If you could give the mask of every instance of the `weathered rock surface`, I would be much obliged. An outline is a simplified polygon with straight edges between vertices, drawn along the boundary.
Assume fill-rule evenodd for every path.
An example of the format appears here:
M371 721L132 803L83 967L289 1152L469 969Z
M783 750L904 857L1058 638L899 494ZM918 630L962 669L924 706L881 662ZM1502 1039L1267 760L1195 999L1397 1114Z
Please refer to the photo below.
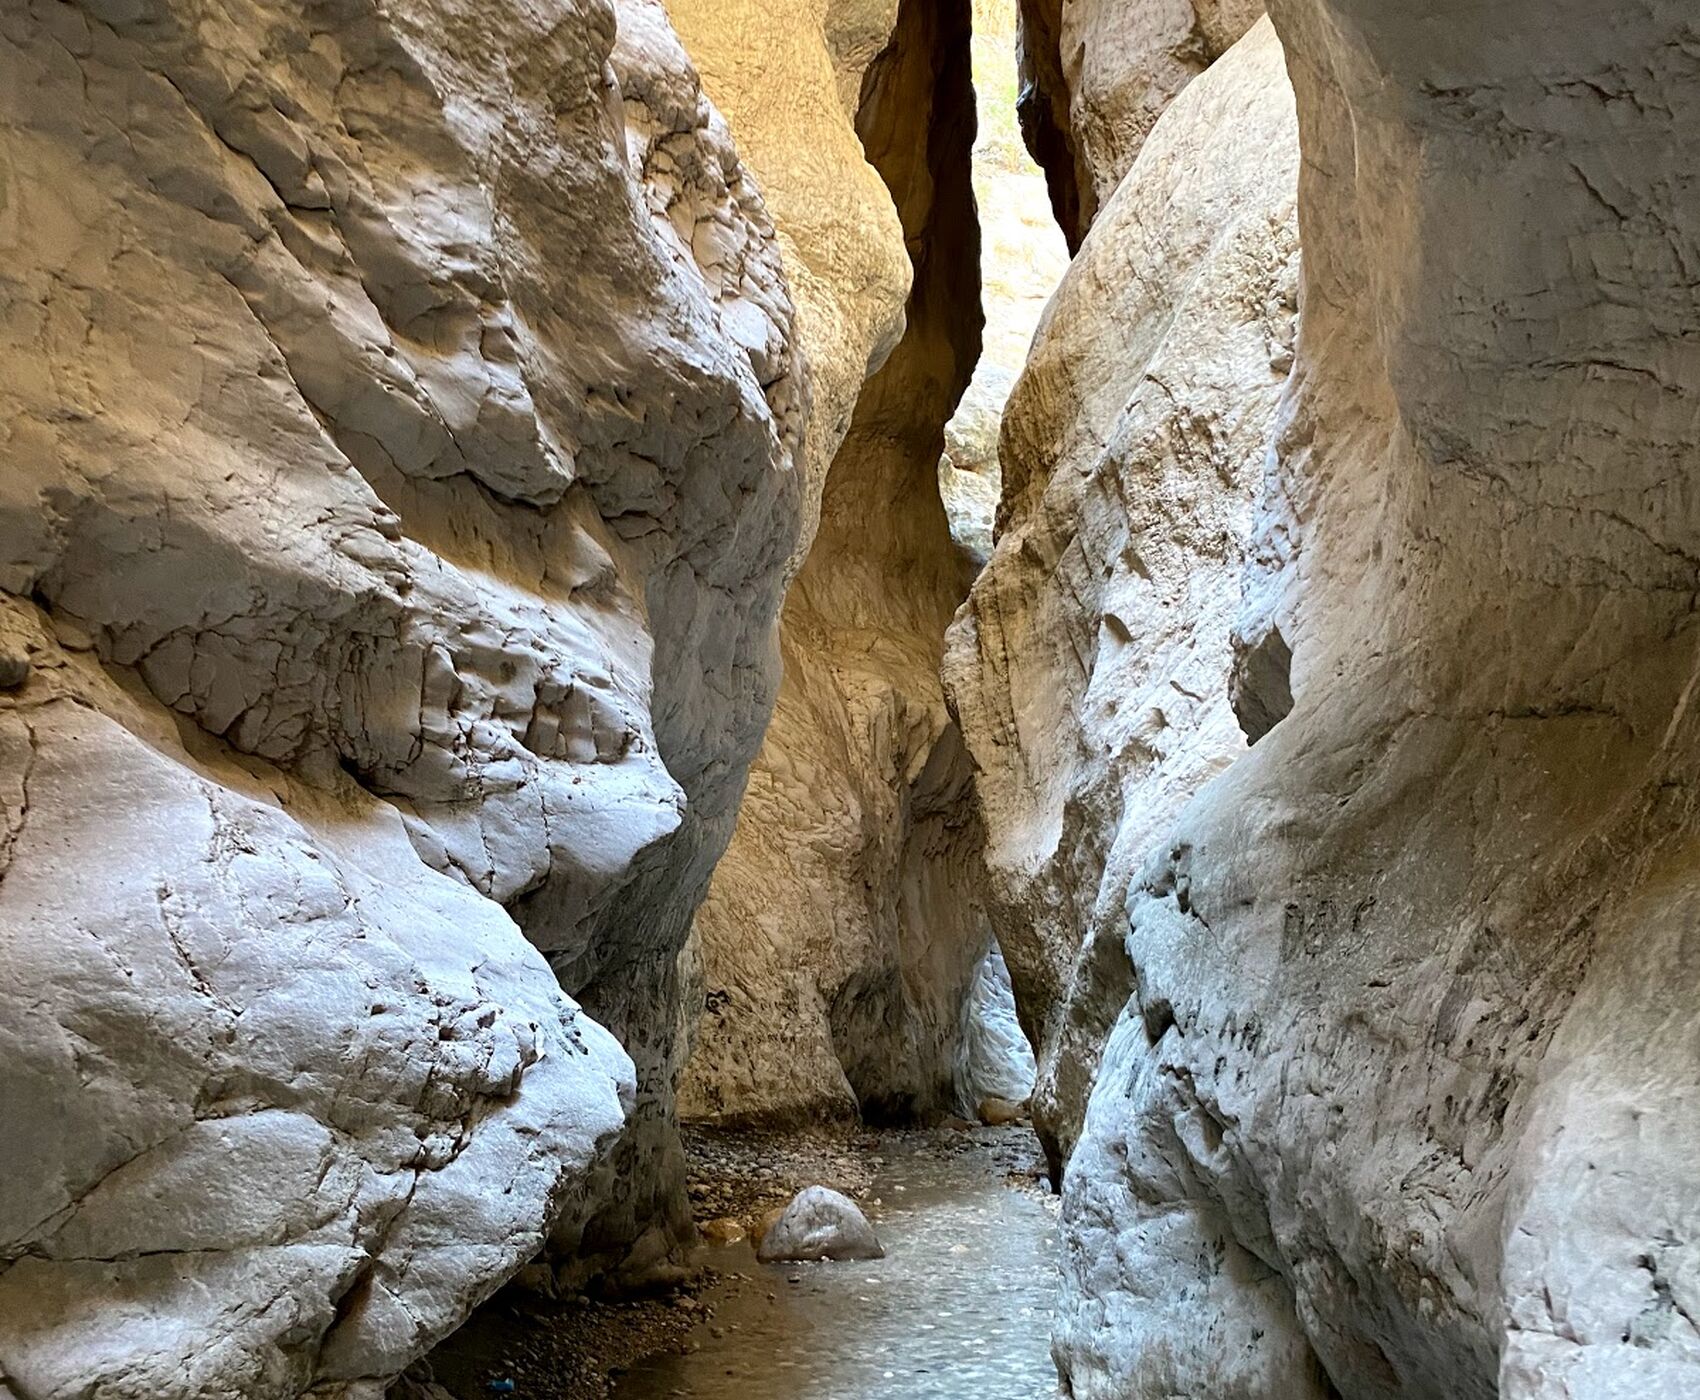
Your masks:
M806 503L798 456L808 402L778 242L761 201L655 3L586 0L536 7L437 0L299 7L176 0L73 6L39 0L0 15L0 585L29 670L7 670L2 901L13 933L0 964L8 1194L0 1214L0 1370L30 1396L363 1394L449 1328L534 1251L552 1222L564 1250L616 1258L658 1213L657 1250L687 1229L669 1129L676 955L731 820L778 681L772 623ZM563 997L514 921L637 1063ZM601 1160L626 1109L619 1159Z
M397 811L348 780L310 787L185 728L136 684L112 679L81 641L68 653L31 606L4 603L0 626L32 654L31 680L0 702L6 832L0 918L10 933L0 954L0 1101L8 1127L0 1157L7 1187L0 1275L0 1359L18 1396L261 1396L347 1392L396 1372L541 1247L552 1218L583 1219L596 1155L619 1128L633 1091L630 1064L610 1035L578 1012L499 906L417 860Z
M868 160L857 122L870 67L892 46L900 0L785 0L666 0L668 12L718 109L725 114L741 159L754 174L774 225L796 311L795 344L810 368L810 420L801 451L805 519L792 562L799 566L813 539L826 477L847 431L865 381L885 360L901 336L912 271L891 189Z
M868 67L859 90L856 128L898 211L915 272L903 339L862 391L826 481L818 534L787 598L782 625L784 680L772 725L752 774L735 835L697 919L705 1011L679 1096L683 1115L721 1122L783 1123L862 1114L873 1119L942 1112L953 1106L956 1047L969 978L990 937L978 897L980 845L966 754L945 707L937 669L944 630L967 588L972 565L953 548L936 481L944 428L969 377L978 348L976 236L968 159L974 132L966 0L906 0L889 44Z
M799 1192L765 1230L756 1253L761 1262L851 1261L883 1258L885 1252L872 1227L858 1206L848 1197L827 1187L811 1186Z
M1117 0L1021 0L1020 115L1026 141L1048 177L1053 208L1071 249L1076 249L1132 163L1155 122L1178 92L1246 33L1264 12L1264 0L1142 0L1134 5Z
M1082 1114L1095 1054L1130 987L1122 946L1127 885L1186 798L1245 749L1228 697L1229 641L1264 448L1288 362L1297 271L1294 199L1298 136L1279 44L1265 24L1154 137L1105 211L1057 291L1005 416L1003 534L952 635L945 676L978 772L996 926L1023 1017L1039 1055L1038 1123L1055 1159L1066 1153ZM1223 130L1247 133L1236 159L1221 150Z
M1255 521L1230 680L1201 693L1214 715L1231 693L1256 744L1136 843L1122 977L1134 993L1111 1032L1064 1188L1065 1286L1055 1350L1074 1397L1600 1400L1700 1393L1700 1334L1694 1326L1700 1207L1690 1176L1700 1133L1700 947L1695 937L1697 584L1700 508L1684 474L1696 403L1700 180L1692 132L1700 99L1692 13L1678 3L1388 7L1365 0L1277 0L1269 6L1289 52L1302 134L1303 320ZM1082 251L1186 131L1198 153L1183 183L1156 185L1142 203L1153 225L1217 224L1203 195L1242 171L1245 209L1273 187L1264 130L1245 109L1261 39L1254 33L1169 106ZM1255 320L1247 297L1191 305L1198 268L1184 261L1149 278L1188 337ZM1002 807L993 763L986 814L997 869L1050 859L1025 806ZM981 701L1034 774L1055 762L1026 738L1047 714L1017 682ZM1104 846L1128 826L1119 795L1101 807L1045 806L1065 840L1090 823ZM1060 919L1102 893L1098 862L1084 860ZM1211 423L1208 394L1176 393L1177 423ZM1069 702L1081 734L1099 734L1090 690ZM1122 620L1135 642L1163 624L1150 607ZM1098 938L1100 987L1123 951ZM970 744L990 729L962 709ZM1129 392L1148 360L1127 357ZM1090 1051L1064 1051L1088 1075Z

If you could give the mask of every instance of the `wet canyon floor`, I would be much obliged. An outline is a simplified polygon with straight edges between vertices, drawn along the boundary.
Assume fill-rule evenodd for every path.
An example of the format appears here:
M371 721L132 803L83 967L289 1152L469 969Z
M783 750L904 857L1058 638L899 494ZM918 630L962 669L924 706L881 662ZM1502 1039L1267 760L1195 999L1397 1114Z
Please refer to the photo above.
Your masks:
M703 1248L699 1278L668 1298L534 1306L519 1297L487 1310L434 1358L437 1383L459 1400L499 1394L532 1400L878 1400L1044 1400L1057 1394L1048 1338L1056 1285L1056 1202L1043 1183L1039 1149L1028 1128L1008 1127L869 1133L839 1139L698 1132L686 1134L696 1219L749 1221L809 1183L834 1186L859 1200L879 1235L887 1257L859 1263L759 1264L749 1240Z

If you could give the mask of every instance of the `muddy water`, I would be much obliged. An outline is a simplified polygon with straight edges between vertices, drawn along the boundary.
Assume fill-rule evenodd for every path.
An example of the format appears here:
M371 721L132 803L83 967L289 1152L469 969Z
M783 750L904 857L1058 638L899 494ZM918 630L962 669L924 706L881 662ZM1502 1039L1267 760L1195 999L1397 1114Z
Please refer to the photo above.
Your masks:
M1011 1185L1001 1165L977 1152L952 1157L902 1148L887 1157L867 1208L888 1256L871 1263L760 1265L746 1244L711 1251L708 1261L731 1277L704 1296L714 1315L694 1333L695 1352L649 1360L622 1379L616 1400L654 1400L658 1397L727 1400L1037 1400L1057 1394L1048 1341L1055 1285L1056 1203L1032 1187Z

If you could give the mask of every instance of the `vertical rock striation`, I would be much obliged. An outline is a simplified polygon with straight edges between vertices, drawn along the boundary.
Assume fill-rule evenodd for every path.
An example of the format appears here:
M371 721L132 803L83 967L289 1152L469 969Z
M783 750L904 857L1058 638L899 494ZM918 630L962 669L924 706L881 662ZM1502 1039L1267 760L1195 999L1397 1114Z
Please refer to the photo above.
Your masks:
M787 598L782 627L785 675L774 719L751 779L735 836L698 918L706 1010L680 1095L682 1112L723 1121L795 1121L860 1113L872 1117L941 1111L954 1105L953 1076L961 1008L988 933L975 886L980 842L965 751L946 711L937 674L942 635L969 582L969 563L953 548L936 481L944 428L970 376L979 348L977 236L968 162L974 135L967 0L904 0L889 42L867 68L858 93L856 131L896 205L914 272L903 339L863 388L826 480L818 533Z

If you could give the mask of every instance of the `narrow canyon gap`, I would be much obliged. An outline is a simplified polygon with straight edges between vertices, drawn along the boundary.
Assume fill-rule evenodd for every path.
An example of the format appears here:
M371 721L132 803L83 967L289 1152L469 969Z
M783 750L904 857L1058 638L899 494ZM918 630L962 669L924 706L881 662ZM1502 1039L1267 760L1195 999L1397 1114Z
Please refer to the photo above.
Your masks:
M1700 26L1681 0L1010 0L15 0L0 12L0 1234L0 1400L347 1400L596 1395L648 1348L639 1400L714 1368L722 1393L967 1395L1001 1383L1082 1400L1673 1400L1700 1393L1700 864L1696 855L1700 377ZM756 1263L792 1190L821 1184L865 1206L883 1261ZM1013 72L977 119L969 55L995 33ZM1016 125L1041 170L987 185L985 157ZM983 1060L1018 1045L1008 998L1034 1060L990 1094Z

